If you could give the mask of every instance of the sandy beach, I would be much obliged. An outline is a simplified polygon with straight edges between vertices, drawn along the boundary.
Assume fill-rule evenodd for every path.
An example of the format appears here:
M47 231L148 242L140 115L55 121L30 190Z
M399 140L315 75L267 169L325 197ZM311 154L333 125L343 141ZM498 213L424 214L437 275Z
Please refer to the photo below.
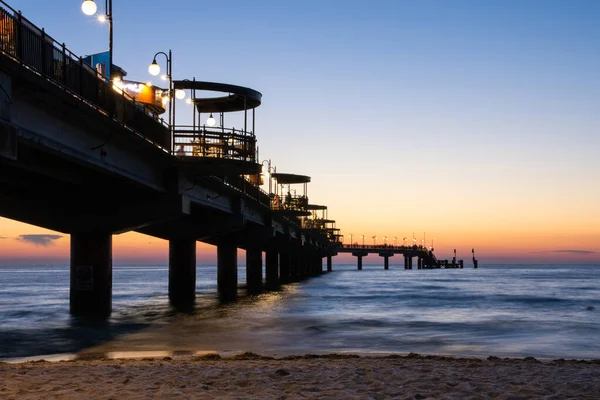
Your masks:
M70 399L90 398L115 399L177 398L228 399L294 399L298 398L331 399L576 399L598 399L600 392L600 361L581 361L487 358L455 358L417 355L372 357L351 355L293 356L279 358L261 357L251 353L224 358L217 355L189 357L47 362L40 361L16 364L0 363L0 396L4 399L32 399L47 398Z

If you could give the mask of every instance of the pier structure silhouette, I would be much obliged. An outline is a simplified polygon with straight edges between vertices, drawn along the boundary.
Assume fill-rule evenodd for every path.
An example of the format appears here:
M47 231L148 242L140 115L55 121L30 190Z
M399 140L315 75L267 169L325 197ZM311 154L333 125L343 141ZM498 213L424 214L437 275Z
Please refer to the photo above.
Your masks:
M357 266L358 270L362 270L362 258L372 254L377 254L384 259L384 270L389 270L389 258L395 255L402 255L404 259L404 269L409 270L413 270L413 260L416 256L417 260L416 265L417 269L447 268L463 268L464 264L463 260L457 260L455 255L451 261L447 260L438 260L433 251L434 249L419 245L408 246L402 245L398 246L385 244L381 245L374 244L372 245L356 244L340 244L336 249L336 253L350 253L357 258ZM473 257L475 268L477 268L476 259Z
M195 301L196 279L196 242L200 241L216 246L218 295L228 301L238 294L238 248L246 251L246 289L250 294L322 273L322 259L333 252L337 244L319 230L303 228L303 221L310 218L306 190L310 177L264 170L258 158L256 109L262 104L262 94L254 89L230 84L175 78L172 51L155 53L149 73L159 73L161 56L167 60L166 88L125 79L127 72L98 55L79 57L4 1L0 1L0 182L0 216L61 232L70 236L70 309L73 314L110 315L112 299L112 236L134 230L169 242L168 300L177 308L191 308ZM260 184L266 177L276 190L263 191ZM188 111L184 114L180 108L185 100ZM291 188L301 184L304 192ZM266 272L263 277L263 253Z
M125 232L134 231L169 241L168 294L172 305L183 310L194 306L196 285L196 242L200 241L217 247L217 294L227 301L238 294L237 249L246 250L246 288L249 294L323 273L323 258L327 258L327 270L332 271L332 257L340 252L350 252L360 259L371 251L383 255L387 269L389 256L401 253L410 260L417 255L421 266L429 267L435 264L433 253L420 249L380 248L352 248L341 244L339 230L328 216L327 207L310 202L307 194L308 176L276 172L269 161L266 172L258 158L256 110L262 103L262 94L254 89L230 84L173 78L172 51L156 53L148 72L160 71L156 58L163 54L167 60L167 88L124 79L127 72L99 56L79 57L4 2L0 2L0 216L70 235L70 309L73 314L108 316L112 308L112 236ZM193 107L191 122L180 123L177 103L186 98L186 107ZM242 122L242 128L228 127L229 119ZM266 177L269 181L269 193L260 188ZM168 112L167 122L160 116ZM265 261L265 277L263 272L263 252Z

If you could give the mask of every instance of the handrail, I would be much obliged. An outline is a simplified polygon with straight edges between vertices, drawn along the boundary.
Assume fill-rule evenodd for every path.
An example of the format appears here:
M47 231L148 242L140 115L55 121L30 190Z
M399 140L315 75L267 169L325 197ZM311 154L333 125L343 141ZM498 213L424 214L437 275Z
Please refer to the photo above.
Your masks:
M202 157L232 159L251 162L254 162L256 158L256 138L253 133L244 131L226 128L214 129L207 129L203 127L194 129L187 126L175 126L173 130L173 135L174 147L173 154L179 157Z
M64 43L59 43L45 32L4 2L0 0L0 52L14 60L29 70L45 78L50 82L85 102L104 115L116 121L134 133L162 148L170 149L169 127L165 122L154 117L155 113L146 106L116 87L107 79L66 47Z
M429 252L430 251L427 247L420 245L407 246L401 245L402 246L386 245L370 245L348 244L342 244L340 247L344 249L366 249L389 250L400 250L425 251Z

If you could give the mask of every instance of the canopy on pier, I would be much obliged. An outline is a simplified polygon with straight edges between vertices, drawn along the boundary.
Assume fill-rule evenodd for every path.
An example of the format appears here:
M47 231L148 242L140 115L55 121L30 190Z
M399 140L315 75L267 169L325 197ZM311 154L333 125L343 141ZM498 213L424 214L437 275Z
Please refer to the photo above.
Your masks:
M192 100L199 113L214 113L250 110L260 106L262 98L262 94L255 90L249 88L228 84L188 80L178 80L173 82L174 89L184 89L228 93L228 96L198 98L194 96Z
M306 207L307 210L326 210L327 208L328 207L324 205L308 204Z
M270 176L276 180L278 184L293 184L308 183L312 180L309 176L284 173L274 173Z

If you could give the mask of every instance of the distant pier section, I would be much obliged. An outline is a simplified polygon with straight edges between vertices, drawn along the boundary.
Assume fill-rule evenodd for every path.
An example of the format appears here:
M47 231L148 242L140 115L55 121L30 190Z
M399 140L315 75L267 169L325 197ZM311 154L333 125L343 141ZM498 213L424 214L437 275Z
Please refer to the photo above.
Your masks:
M456 250L454 250L454 257L450 260L438 260L434 253L434 249L416 245L412 246L402 245L398 246L385 244L381 245L340 244L336 251L338 253L350 253L357 258L357 269L362 271L362 258L371 254L377 254L384 259L384 269L389 270L389 258L400 253L404 258L404 269L409 270L413 270L413 258L417 258L416 265L417 269L450 268L464 268L464 260L456 260ZM473 248L473 262L474 268L478 268L478 262L475 257Z

